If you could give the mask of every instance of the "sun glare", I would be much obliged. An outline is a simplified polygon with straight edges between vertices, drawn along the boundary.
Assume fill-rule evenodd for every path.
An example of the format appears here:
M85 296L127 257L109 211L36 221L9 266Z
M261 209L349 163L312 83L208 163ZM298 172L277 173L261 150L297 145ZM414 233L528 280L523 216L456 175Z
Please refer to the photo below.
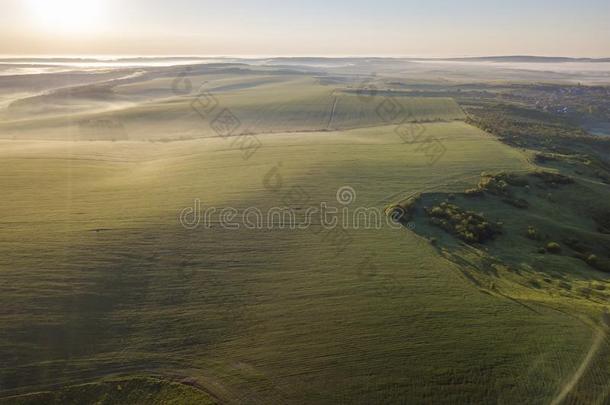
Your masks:
M102 0L26 0L26 3L35 25L44 30L54 32L82 33L89 32L98 28L101 21L103 7Z

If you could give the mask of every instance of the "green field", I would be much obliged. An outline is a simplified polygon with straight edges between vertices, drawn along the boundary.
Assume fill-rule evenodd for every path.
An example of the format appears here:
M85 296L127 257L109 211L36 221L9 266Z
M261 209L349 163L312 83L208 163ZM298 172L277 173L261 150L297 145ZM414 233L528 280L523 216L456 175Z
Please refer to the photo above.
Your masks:
M498 198L470 199L460 193L479 184L482 172L530 173L537 170L532 152L506 145L493 136L464 122L465 114L453 97L407 96L391 89L396 79L380 75L375 82L380 94L367 95L356 91L363 78L353 73L320 75L221 64L192 71L152 69L135 76L117 77L20 99L0 112L0 270L0 403L227 403L231 404L340 403L607 403L607 329L598 321L607 302L606 277L570 255L540 255L539 246L524 236L529 224L559 240L575 234L593 244L602 241L584 212L604 204L607 186L581 176L570 188L519 194L530 199L530 210L509 207ZM483 246L471 247L430 226L420 214L403 228L327 230L316 221L308 230L266 225L260 229L226 229L215 216L209 227L185 228L179 221L182 211L200 201L203 208L268 209L289 206L301 220L307 208L324 203L340 209L336 191L348 186L357 194L349 207L383 209L422 193L422 204L435 204L448 199L506 222L504 238ZM214 129L214 115L227 108L240 122L229 137ZM205 96L217 103L214 113L202 117L191 104ZM244 149L244 139L257 141L257 151ZM384 102L395 103L393 113L380 109Z
M432 169L414 145L404 144L390 126L338 132L261 135L262 148L247 163L227 139L206 139L171 143L6 141L1 145L2 190L10 190L0 208L4 214L0 261L3 276L2 297L2 384L5 395L44 390L51 386L76 384L110 376L121 377L144 373L192 378L223 402L340 402L361 403L397 401L407 391L414 402L446 403L499 401L510 404L534 398L549 401L575 370L594 337L590 328L576 318L541 306L535 312L513 301L483 294L461 275L454 264L439 256L434 248L411 232L390 229L350 231L353 242L341 253L332 238L315 230L228 230L219 228L187 230L178 224L178 213L198 198L206 206L246 208L277 206L294 186L304 189L311 200L334 202L337 188L348 185L356 189L358 205L382 207L399 198L423 190L459 191L476 183L481 170L528 170L525 156L476 129L458 122L426 124L427 133L442 141L448 151ZM282 186L270 188L266 176L279 164Z
M204 392L196 387L188 385L193 381L169 382L151 378L133 378L128 380L114 380L95 383L76 385L56 390L39 392L21 396L0 399L0 403L9 403L23 405L32 405L41 403L59 405L90 403L119 403L161 405L214 405L218 403Z

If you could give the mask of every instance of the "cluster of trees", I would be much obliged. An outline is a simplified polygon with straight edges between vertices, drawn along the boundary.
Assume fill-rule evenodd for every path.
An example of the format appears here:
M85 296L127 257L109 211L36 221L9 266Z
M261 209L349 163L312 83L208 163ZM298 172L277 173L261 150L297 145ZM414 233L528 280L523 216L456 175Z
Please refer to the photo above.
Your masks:
M571 249L575 252L574 257L578 258L584 261L592 267L598 270L605 272L610 272L610 260L599 256L593 253L591 247L586 243L575 238L569 238L564 240L564 243Z
M578 139L593 138L588 136L587 132L580 128L560 123L545 121L530 117L523 117L515 116L514 112L510 106L499 105L480 109L472 109L468 111L469 115L466 122L483 130L497 136L503 141L514 146L548 150L557 150L556 138Z
M544 184L552 187L556 187L560 185L564 185L573 184L574 180L570 177L557 173L542 171L538 171L530 174L532 176L540 180Z
M610 260L593 253L594 249L587 243L582 240L573 237L562 239L562 244L564 245L572 251L572 256L585 262L592 267L601 271L610 273ZM549 253L558 255L563 253L564 250L558 242L550 241L538 249L539 253ZM534 226L529 226L525 236L530 239L539 242L549 238L547 234L544 238Z
M541 188L545 188L550 187L555 188L564 185L574 183L574 180L570 177L557 173L542 171L538 171L526 175L514 173L501 173L494 175L482 174L480 182L476 188L465 190L465 196L470 197L476 197L484 195L484 192L501 197L504 202L520 209L525 209L529 207L528 201L523 198L517 197L514 191L511 187L517 187L529 190L530 186L530 179L533 178L539 180L534 184Z
M566 120L555 117L549 114L530 109L517 107L513 105L500 103L476 108L466 109L469 115L466 122L483 130L497 136L504 142L513 146L531 149L547 153L559 153L567 155L579 154L587 157L588 165L596 171L596 176L602 178L610 176L610 140L606 137L592 136L582 129Z
M478 196L482 195L486 192L501 197L504 202L518 208L524 209L529 207L529 203L525 199L515 197L513 192L509 186L524 187L529 187L529 182L526 176L513 173L502 173L495 175L487 175L483 174L481 179L476 189L465 190L466 196Z
M455 205L445 202L431 208L426 208L426 212L430 219L430 223L441 228L468 243L484 243L485 241L492 240L498 235L502 233L502 223L488 221L483 214L465 210Z

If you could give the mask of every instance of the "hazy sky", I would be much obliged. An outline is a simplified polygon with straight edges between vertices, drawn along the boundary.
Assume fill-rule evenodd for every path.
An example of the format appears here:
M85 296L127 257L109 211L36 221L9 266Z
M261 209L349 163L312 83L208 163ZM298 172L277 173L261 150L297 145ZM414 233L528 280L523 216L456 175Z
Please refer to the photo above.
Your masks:
M127 54L190 55L356 55L445 56L527 54L544 55L610 57L610 0L544 0L536 1L514 0L496 1L470 0L460 1L438 0L350 0L297 2L288 0L235 0L231 1L179 0L0 0L0 54L9 55Z

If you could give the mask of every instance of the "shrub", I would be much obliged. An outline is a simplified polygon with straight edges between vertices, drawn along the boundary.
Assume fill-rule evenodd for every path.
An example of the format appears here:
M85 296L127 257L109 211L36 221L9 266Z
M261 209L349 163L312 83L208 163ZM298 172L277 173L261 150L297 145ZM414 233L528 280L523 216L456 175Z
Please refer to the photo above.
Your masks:
M444 210L440 207L435 207L430 211L430 215L436 217L440 217L444 215Z
M529 226L526 234L527 238L532 239L530 240L540 241L542 238L538 231L537 230L534 226Z
M557 254L561 253L562 250L560 245L558 243L554 242L549 242L546 246L546 250L551 253Z

